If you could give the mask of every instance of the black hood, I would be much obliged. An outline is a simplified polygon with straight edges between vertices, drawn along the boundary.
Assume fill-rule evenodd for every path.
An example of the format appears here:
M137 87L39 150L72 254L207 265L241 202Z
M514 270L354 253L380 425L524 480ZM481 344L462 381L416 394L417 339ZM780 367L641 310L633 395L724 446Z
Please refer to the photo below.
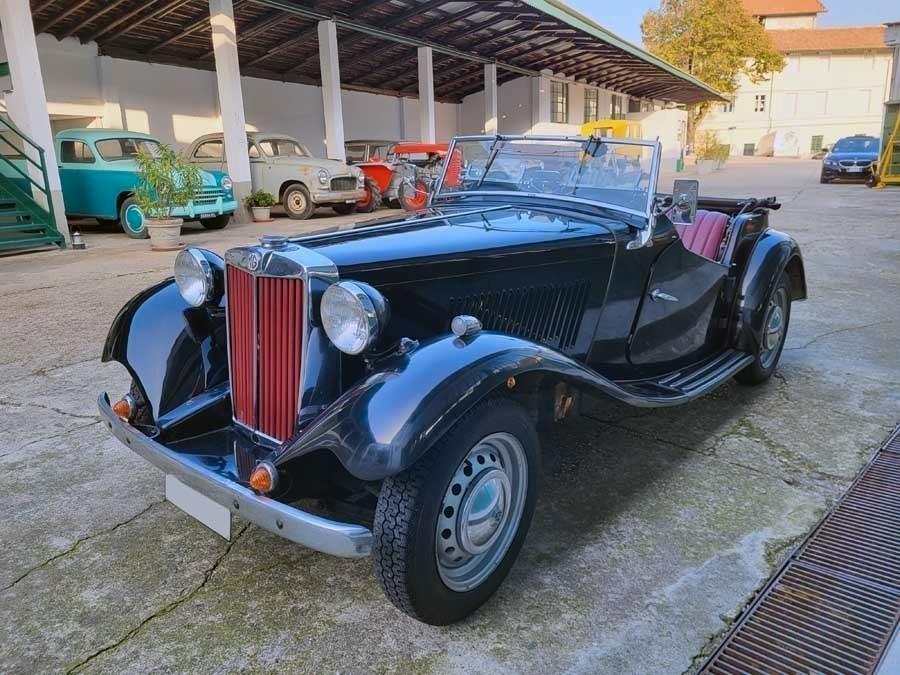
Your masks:
M613 230L626 228L625 224L608 217L589 217L521 207L484 207L446 212L439 212L397 220L389 219L360 223L351 229L329 234L297 239L297 243L323 254L336 264L342 277L360 270L403 270L415 265L429 265L452 262L458 264L467 259L501 257L511 254L571 250L592 242L613 243Z

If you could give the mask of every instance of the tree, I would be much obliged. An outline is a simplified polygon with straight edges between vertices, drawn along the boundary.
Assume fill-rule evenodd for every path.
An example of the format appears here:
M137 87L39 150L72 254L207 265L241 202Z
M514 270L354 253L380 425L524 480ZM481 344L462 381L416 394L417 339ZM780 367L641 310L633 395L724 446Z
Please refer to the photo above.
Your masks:
M783 55L775 49L763 26L753 19L740 0L661 0L659 11L647 11L641 25L644 43L651 53L673 64L726 95L735 94L742 74L754 82L766 81L770 73L782 71L785 64ZM688 136L691 140L697 127L710 108L710 101L694 105L689 112Z

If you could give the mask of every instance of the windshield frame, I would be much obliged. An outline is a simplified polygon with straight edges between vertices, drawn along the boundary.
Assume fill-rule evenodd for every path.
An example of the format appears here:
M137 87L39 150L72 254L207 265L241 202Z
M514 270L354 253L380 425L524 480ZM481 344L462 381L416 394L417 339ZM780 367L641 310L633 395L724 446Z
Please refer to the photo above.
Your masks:
M541 197L561 201L611 209L647 219L648 227L652 217L657 190L662 150L662 146L659 140L628 139L620 138L555 135L511 135L502 134L494 136L486 135L459 136L452 139L440 174L432 192L433 200L447 200L460 196L476 196ZM445 175L450 164L449 158L453 156L457 143L462 142L489 142L520 141L587 143L591 141L597 141L602 144L617 145L635 145L653 148L653 153L648 188L647 202L643 211L622 206L617 204L598 201L575 196L515 191L488 190L464 191L441 194Z

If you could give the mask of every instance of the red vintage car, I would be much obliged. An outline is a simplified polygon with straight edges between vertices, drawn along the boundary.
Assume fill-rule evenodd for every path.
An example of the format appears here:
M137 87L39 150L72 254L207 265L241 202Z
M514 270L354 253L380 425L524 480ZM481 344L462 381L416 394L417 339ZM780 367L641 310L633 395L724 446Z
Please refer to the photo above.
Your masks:
M433 143L401 142L392 146L384 159L373 157L367 162L356 164L366 176L366 196L357 203L357 211L372 212L379 204L384 203L393 208L403 207L408 210L418 210L426 205L428 190L432 180L439 174L449 147L447 143ZM401 191L404 181L415 188Z

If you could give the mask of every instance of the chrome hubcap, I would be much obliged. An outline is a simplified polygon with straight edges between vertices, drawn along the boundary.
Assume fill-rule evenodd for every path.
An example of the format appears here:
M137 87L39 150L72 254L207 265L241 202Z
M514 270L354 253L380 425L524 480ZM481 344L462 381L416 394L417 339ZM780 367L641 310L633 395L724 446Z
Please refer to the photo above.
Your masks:
M512 434L496 433L483 438L467 454L457 469L445 493L436 527L436 554L438 570L442 580L451 590L462 592L475 588L485 580L502 561L518 529L527 491L527 462L522 444Z
M775 293L769 303L762 344L762 351L760 355L760 360L763 367L768 368L775 358L785 336L785 315L786 295L783 288L779 288Z

